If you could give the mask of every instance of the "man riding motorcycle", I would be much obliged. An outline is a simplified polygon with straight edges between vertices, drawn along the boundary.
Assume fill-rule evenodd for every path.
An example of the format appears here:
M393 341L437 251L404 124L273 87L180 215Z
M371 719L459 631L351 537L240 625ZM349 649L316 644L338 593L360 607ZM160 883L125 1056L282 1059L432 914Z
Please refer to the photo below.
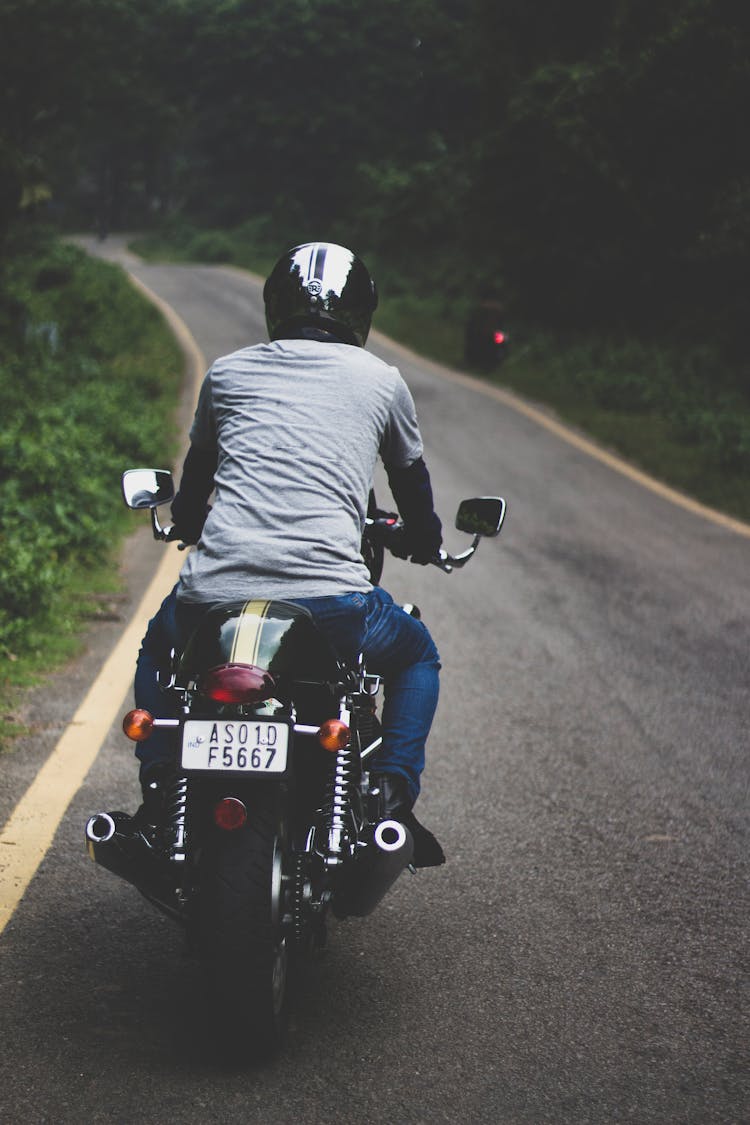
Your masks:
M414 817L427 738L438 700L440 663L436 647L423 623L404 612L380 586L373 586L361 555L361 542L376 459L381 456L404 527L389 549L400 556L425 565L438 553L442 540L413 399L400 373L363 349L377 302L376 287L363 263L350 251L332 243L306 243L287 252L277 263L263 288L269 343L243 348L214 362L203 381L179 489L172 506L173 537L194 544L176 586L150 624L140 652L136 677L136 706L164 711L155 673L166 665L171 648L181 649L204 613L223 601L275 598L305 606L344 660L363 652L369 670L384 677L383 742L370 776L380 795L381 816L401 820L414 834L416 866L431 866L445 861L439 843ZM144 801L140 814L148 823L159 823L162 780L172 756L169 734L162 729L138 745Z

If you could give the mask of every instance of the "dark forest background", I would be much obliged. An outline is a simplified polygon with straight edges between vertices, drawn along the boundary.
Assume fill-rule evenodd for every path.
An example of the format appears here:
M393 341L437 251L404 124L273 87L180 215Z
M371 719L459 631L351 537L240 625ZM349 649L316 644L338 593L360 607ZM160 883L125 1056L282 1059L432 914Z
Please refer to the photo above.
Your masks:
M0 221L6 230L22 211L40 207L63 226L141 229L180 215L202 226L230 228L262 218L281 238L334 235L389 264L389 276L448 296L492 287L522 316L550 327L714 334L729 359L744 355L744 310L750 242L748 116L750 105L750 6L737 0L288 0L0 0Z

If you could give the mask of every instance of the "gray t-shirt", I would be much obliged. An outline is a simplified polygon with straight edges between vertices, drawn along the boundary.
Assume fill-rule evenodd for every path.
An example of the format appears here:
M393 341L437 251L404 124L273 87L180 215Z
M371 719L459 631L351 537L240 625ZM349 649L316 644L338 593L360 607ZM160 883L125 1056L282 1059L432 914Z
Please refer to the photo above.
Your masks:
M191 552L181 572L178 596L185 601L202 602L254 598L313 597L368 590L371 584L359 550L377 455L389 467L409 467L423 452L413 399L400 373L363 349L343 344L303 340L282 340L243 349L215 361L204 379L190 437L196 448L219 453L213 505L197 547Z

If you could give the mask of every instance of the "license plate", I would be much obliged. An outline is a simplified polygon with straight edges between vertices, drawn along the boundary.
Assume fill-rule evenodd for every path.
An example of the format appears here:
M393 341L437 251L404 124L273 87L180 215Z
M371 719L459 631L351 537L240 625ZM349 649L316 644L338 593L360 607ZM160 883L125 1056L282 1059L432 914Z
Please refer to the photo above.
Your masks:
M286 770L289 735L289 724L276 722L225 720L188 720L184 724L182 746L182 767L187 770L224 771L259 774L281 774Z

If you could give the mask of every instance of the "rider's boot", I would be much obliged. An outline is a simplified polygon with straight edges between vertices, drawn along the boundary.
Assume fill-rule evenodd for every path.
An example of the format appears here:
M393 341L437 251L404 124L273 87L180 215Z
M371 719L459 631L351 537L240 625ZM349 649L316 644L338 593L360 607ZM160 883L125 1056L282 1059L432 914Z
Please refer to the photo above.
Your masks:
M435 836L418 821L412 810L414 802L410 795L406 778L396 774L378 774L371 778L371 789L379 792L379 819L395 819L408 828L414 840L414 850L413 863L415 867L437 866L445 863L445 855Z

